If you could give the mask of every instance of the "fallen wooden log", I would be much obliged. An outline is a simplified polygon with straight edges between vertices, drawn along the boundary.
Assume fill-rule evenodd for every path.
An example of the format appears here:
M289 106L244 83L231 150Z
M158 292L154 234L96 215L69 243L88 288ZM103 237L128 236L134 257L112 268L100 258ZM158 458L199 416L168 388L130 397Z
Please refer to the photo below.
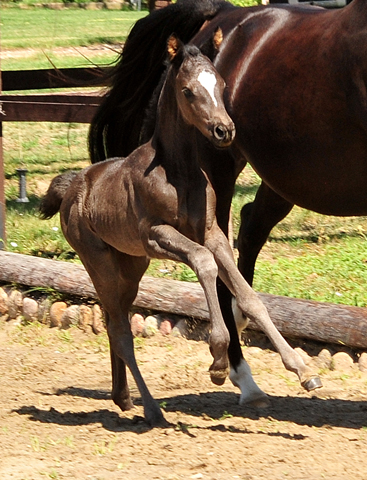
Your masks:
M282 334L289 337L297 337L331 343L343 344L363 349L367 348L367 309L363 308L322 303L318 302L264 294L259 294L266 307L274 323ZM68 294L84 297L97 298L95 290L90 279L83 266L66 262L52 260L0 251L0 281L8 283L15 283L35 287L49 287ZM134 303L137 307L202 319L209 320L207 305L203 292L199 284L144 276L141 282L138 294ZM259 330L256 324L250 322L249 329Z

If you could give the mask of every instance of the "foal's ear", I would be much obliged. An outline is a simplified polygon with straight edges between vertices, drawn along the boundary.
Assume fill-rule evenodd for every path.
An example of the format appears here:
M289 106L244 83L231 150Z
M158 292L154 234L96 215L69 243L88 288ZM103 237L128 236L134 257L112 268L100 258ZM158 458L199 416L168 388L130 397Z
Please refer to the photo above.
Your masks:
M172 62L175 58L180 49L183 47L183 44L174 33L169 38L167 44L167 51L169 56L169 60Z
M219 48L223 41L223 33L221 28L217 27L212 37L205 43L201 49L202 53L205 55L212 61L214 60L219 50Z

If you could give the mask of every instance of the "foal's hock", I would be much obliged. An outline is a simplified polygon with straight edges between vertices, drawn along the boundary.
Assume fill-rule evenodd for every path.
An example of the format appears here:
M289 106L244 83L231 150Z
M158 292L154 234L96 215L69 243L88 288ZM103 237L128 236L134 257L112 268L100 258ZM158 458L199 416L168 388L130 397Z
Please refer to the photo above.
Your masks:
M160 409L152 397L141 375L134 356L133 341L129 320L129 311L137 293L139 282L149 263L150 258L164 258L186 263L195 271L206 295L211 321L210 349L213 356L213 362L209 369L212 381L217 384L223 384L229 372L228 352L229 334L222 316L216 290L217 275L236 297L238 306L243 314L255 320L269 333L271 338L284 352L288 362L287 366L298 374L303 383L311 378L310 371L283 339L272 323L265 308L237 270L228 240L218 226L215 215L216 201L214 191L205 170L205 165L208 160L198 146L197 139L203 136L217 148L227 148L235 138L235 127L225 108L223 97L225 83L206 56L196 47L183 45L174 35L168 39L167 51L170 63L158 102L154 134L149 141L134 151L126 158L113 158L91 166L78 173L61 175L53 180L41 206L41 213L46 219L60 210L61 224L65 237L79 255L92 280L105 311L111 351L113 390L112 399L123 411L132 407L126 376L126 365L130 369L141 394L146 420L153 425L162 423L164 419ZM253 381L248 365L244 362L236 369L231 368L230 379L242 389L241 401L263 405L267 403L267 397ZM208 51L218 49L223 38L219 28L210 40Z

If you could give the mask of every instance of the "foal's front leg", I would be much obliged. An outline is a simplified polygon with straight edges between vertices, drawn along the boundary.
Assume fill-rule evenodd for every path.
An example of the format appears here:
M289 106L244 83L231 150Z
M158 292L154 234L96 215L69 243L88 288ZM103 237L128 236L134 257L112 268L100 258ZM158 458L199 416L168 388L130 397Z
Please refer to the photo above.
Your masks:
M158 225L151 228L146 248L148 254L157 258L166 258L184 263L191 267L196 274L205 294L207 300L211 323L210 346L211 353L214 359L213 363L209 369L212 381L219 385L223 384L228 374L228 356L229 334L224 322L221 312L216 290L216 281L218 273L218 269L213 256L206 248L192 241L183 235L170 225Z
M312 390L322 386L320 379L312 373L311 369L305 365L299 354L295 352L282 336L273 323L265 307L254 290L248 284L240 273L235 264L230 246L227 239L216 224L206 238L205 245L213 254L219 269L219 276L236 298L238 306L245 316L256 322L268 337L271 341L281 356L283 363L288 370L297 374L302 385L307 390Z

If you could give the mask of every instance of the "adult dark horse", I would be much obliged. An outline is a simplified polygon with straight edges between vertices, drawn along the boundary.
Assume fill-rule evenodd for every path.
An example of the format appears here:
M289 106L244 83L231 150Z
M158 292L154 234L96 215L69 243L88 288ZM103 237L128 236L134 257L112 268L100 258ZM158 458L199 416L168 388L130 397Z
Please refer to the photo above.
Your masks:
M177 4L154 13L136 24L130 35L116 71L112 88L91 127L90 141L92 161L99 161L107 155L126 154L141 141L144 111L159 80L166 37L174 30L186 41L190 38L194 44L201 46L219 25L223 29L224 41L214 64L228 85L227 108L236 125L237 133L236 139L229 151L217 151L205 142L201 142L202 158L210 158L207 171L217 196L217 217L220 227L226 232L235 180L248 161L261 176L262 182L254 202L244 207L238 242L239 250L239 269L251 284L256 258L272 227L288 214L294 204L325 214L336 215L367 215L367 199L365 193L367 178L367 65L367 5L365 0L355 0L342 9L334 10L297 6L282 6L237 8L223 1L200 1L179 0ZM229 307L230 298L219 284L221 304L231 337L229 353L232 365L241 364L241 353Z

